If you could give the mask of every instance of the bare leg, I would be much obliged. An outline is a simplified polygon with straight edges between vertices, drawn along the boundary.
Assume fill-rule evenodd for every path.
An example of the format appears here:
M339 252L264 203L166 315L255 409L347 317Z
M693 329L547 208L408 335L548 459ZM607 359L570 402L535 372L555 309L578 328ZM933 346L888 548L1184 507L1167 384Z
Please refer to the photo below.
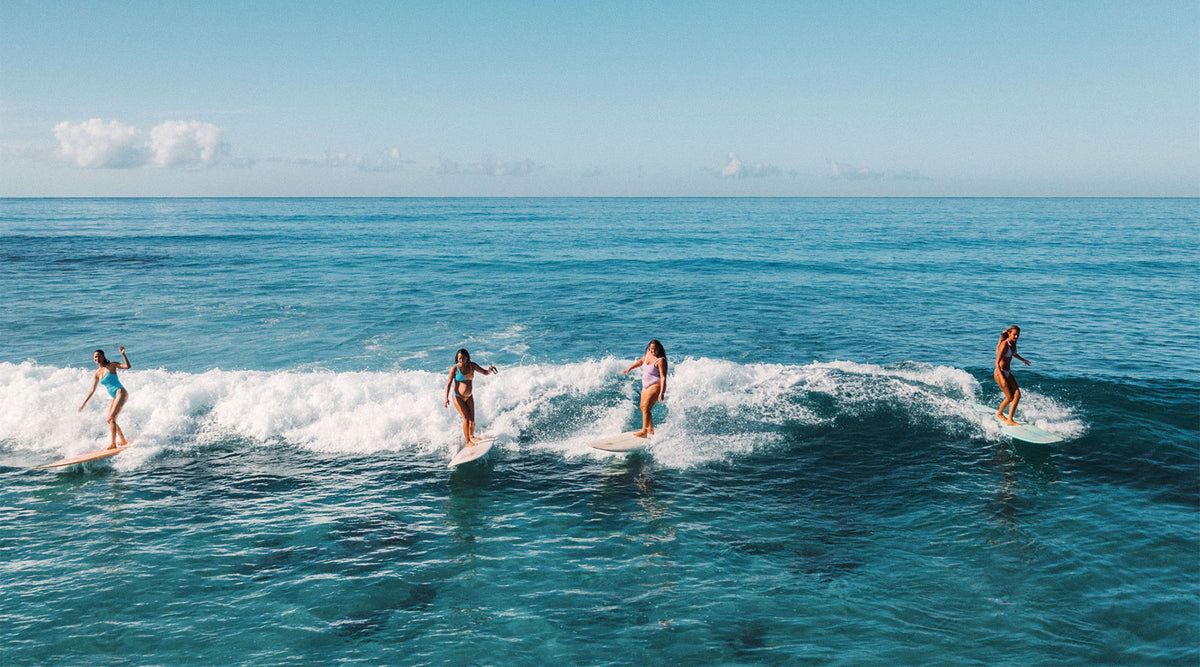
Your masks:
M1015 410L1021 398L1021 391L1016 385L1016 381L1012 379L1013 391L1013 397L1009 409L1008 417L1006 422L1013 425L1021 425L1014 420Z
M1015 379L1015 377L1010 376L1006 376L998 370L993 374L995 379L1004 393L1005 398L1000 405L996 417L1007 424L1014 425L1021 425L1013 420L1016 406L1020 398L1020 391ZM1006 406L1010 407L1007 417L1003 414Z
M128 398L128 392L123 388L118 390L116 395L111 402L107 420L110 425L110 449L116 448L118 445L123 446L128 444L126 439L116 420ZM120 443L116 442L119 435Z
M466 399L467 415L468 435L467 439L469 444L474 445L478 443L475 437L476 424L475 415L475 403L472 395Z
M462 429L464 437L465 446L472 446L471 436L472 416L467 416L472 413L468 405L468 399L464 399L460 396L452 396L455 407L462 417L463 420Z
M654 426L652 414L652 408L657 403L658 397L658 385L643 389L640 403L643 419L642 429L634 434L639 437L645 437L654 434Z

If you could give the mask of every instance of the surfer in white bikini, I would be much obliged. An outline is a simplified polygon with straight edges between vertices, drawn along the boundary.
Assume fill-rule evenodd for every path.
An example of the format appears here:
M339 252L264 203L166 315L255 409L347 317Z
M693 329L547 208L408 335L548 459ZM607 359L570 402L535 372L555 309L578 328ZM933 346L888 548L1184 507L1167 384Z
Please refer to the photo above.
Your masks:
M1011 369L1011 361L1014 356L1028 366L1030 362L1018 354L1016 348L1021 329L1014 325L1004 331L997 346L995 363L994 378L1004 393L1004 398L995 417L1010 425L1020 425L1014 420L1015 410L1021 397L1020 390ZM1009 406L1008 417L1003 416L1005 405Z
M466 448L478 444L474 437L475 427L475 405L472 386L475 373L479 372L487 375L499 373L495 366L491 365L486 369L471 361L467 349L459 349L456 354L456 364L449 369L449 377L446 385L445 402L445 407L449 406L451 393L454 398L455 407L463 418L463 431Z
M126 446L128 443L116 420L128 399L129 393L118 380L116 369L130 369L131 366L123 346L119 346L120 353L124 359L124 363L111 362L107 359L103 350L96 350L92 358L99 367L94 374L91 390L78 411L82 411L94 393L98 385L103 385L112 398L108 412L107 422L110 426L111 443L109 449ZM116 442L119 435L120 443Z
M666 380L668 364L663 346L658 340L653 340L648 344L645 354L622 373L627 374L639 366L643 367L640 405L643 417L643 428L633 434L639 437L647 437L654 434L654 425L652 415L652 408L658 402L664 399L667 385Z

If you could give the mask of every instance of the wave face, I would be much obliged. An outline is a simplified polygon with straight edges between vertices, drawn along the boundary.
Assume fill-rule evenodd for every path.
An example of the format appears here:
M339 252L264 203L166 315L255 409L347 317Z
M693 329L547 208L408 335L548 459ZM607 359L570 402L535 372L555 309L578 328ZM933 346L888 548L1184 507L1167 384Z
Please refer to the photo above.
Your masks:
M355 454L390 451L437 457L461 444L458 412L443 406L445 377L426 371L368 372L277 372L216 370L195 374L150 369L124 375L131 398L122 415L122 427L147 457L160 449L201 447L225 439L238 439L252 446L288 445L313 451ZM653 448L659 463L684 468L737 455L771 451L807 435L835 431L844 421L878 419L907 424L911 429L996 440L1000 430L973 410L983 389L975 378L963 370L909 362L887 367L846 362L815 363L801 366L738 363L711 359L687 359L672 365L668 399L656 410L659 426ZM586 454L586 441L640 426L636 380L620 374L627 362L610 358L591 362L510 367L499 375L478 378L475 393L480 430L495 434L511 447L556 450L569 457ZM25 364L0 363L0 398L8 407L0 417L0 432L12 450L77 452L93 447L107 434L102 420L109 401L102 387L82 415L73 410L92 382L90 371ZM1036 391L1028 392L1021 405L1028 420L1069 438L1083 436L1087 426L1072 408Z

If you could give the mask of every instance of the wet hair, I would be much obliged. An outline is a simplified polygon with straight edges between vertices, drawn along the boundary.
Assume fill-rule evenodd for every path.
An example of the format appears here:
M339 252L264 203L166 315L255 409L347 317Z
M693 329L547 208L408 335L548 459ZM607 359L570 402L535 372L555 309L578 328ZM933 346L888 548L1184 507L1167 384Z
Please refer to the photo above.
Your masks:
M464 348L457 351L455 356L456 364L457 364L459 355L464 356L467 363L470 363L470 356L468 351Z
M99 354L101 358L100 363L105 363L103 364L109 363L105 354L102 349L96 349L93 355Z
M1013 325L1005 329L1000 338L1001 341L1005 340L1008 337L1009 333L1015 330L1018 334L1020 331L1020 326Z
M656 339L652 339L647 346L647 350L654 348L656 356L663 358L666 358L665 350L661 342Z

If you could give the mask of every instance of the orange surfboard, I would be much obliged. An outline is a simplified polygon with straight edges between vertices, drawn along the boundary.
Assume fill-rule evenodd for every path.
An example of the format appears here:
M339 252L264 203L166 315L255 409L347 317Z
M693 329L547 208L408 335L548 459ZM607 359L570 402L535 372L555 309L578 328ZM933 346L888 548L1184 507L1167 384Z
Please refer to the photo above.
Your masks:
M126 445L115 448L108 448L89 452L72 457L64 458L54 462L41 466L37 466L32 469L42 469L60 467L102 459L120 453L130 446Z

